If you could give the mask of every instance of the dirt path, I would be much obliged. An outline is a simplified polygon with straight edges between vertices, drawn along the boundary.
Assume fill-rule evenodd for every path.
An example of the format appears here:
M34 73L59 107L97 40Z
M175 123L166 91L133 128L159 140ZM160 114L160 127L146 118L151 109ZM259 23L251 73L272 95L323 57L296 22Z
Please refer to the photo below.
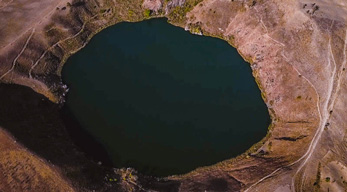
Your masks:
M42 24L45 24L44 21L48 21L55 11L57 11L57 7L66 5L69 0L64 0L60 1L54 0L49 1L51 2L42 3L33 1L25 5L25 8L19 1L17 4L13 3L11 4L9 3L5 6L0 8L0 17L3 17L0 21L3 25L7 25L6 30L4 29L0 30L0 35L5 37L0 45L0 51L3 52L7 48L12 45L30 31ZM10 6L19 10L8 13L4 11L5 8ZM19 22L8 22L5 17L11 17ZM42 10L47 10L43 13ZM16 8L20 6L22 8ZM20 14L16 13L20 11Z

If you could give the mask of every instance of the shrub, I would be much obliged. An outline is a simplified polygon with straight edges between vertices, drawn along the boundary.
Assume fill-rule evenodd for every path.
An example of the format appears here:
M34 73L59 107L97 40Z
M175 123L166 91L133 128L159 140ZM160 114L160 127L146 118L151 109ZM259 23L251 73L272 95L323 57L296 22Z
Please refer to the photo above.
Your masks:
M146 18L150 17L151 11L147 9L147 10L144 11L143 14L145 18Z

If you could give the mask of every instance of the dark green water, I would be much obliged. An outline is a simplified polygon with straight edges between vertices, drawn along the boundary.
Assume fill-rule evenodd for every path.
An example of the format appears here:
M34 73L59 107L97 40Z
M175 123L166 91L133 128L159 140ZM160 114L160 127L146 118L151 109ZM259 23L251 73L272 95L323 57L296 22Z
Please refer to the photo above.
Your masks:
M67 98L66 107L81 126L106 148L115 167L133 167L145 174L163 176L188 172L200 166L210 165L235 156L242 153L265 136L270 121L266 106L261 98L259 90L252 75L249 64L244 61L234 48L223 41L218 39L193 35L181 29L168 24L163 18L135 23L121 23L107 29L94 37L87 46L69 59L63 70L63 79L70 89Z

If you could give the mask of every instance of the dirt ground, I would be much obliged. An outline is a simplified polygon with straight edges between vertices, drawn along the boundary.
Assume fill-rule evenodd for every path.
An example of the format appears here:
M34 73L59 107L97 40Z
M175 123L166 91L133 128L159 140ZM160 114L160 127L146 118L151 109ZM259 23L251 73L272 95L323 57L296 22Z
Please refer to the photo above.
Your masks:
M347 4L342 0L306 0L285 1L277 0L264 1L260 0L188 0L184 1L163 1L160 10L151 12L150 17L168 17L170 22L192 32L224 39L234 46L250 65L272 119L268 134L265 138L240 156L211 166L200 168L184 175L168 177L165 182L179 182L178 191L303 191L346 191L347 147L346 137L347 95L346 69L347 59ZM60 72L66 59L85 45L94 34L107 27L122 21L138 21L149 17L143 13L148 9L156 9L158 6L145 6L141 0L124 0L64 1L51 0L39 3L33 0L29 1L0 1L0 23L6 27L0 29L0 81L4 83L12 83L26 86L44 95L52 101L58 103L63 101L66 88L61 81ZM151 189L150 181L141 186L132 180L126 180L120 184L127 189L136 189L140 190ZM49 175L59 177L62 183L70 183L53 171L49 171ZM0 159L0 168L10 171L16 170L7 166ZM0 187L15 189L20 186L5 185L0 183ZM8 142L0 142L4 147L14 140L6 135ZM32 182L34 187L36 181L30 177L27 182ZM25 166L27 162L20 162L21 166ZM118 172L126 175L126 170Z

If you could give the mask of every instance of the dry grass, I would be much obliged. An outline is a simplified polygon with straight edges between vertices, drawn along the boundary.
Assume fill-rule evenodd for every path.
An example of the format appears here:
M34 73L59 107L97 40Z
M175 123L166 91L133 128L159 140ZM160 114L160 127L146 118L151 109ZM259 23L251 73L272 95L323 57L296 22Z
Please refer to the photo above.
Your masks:
M14 142L14 139L7 133L4 130L0 129L0 168L1 172L0 181L0 191L74 191L73 189L67 181L63 179L62 175L54 168L48 165L48 163L38 157L34 155L18 144Z

